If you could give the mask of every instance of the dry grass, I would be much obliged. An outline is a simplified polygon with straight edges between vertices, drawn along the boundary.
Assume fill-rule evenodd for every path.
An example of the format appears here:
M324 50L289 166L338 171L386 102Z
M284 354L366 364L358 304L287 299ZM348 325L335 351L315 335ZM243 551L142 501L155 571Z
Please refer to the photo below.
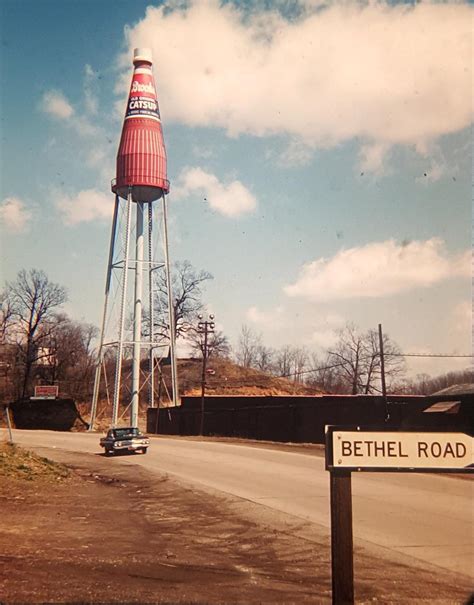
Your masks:
M226 359L210 358L208 362L208 368L214 372L206 376L206 392L210 395L257 395L261 396L308 395L313 395L321 392L303 385L295 383L287 378L281 378L250 368L241 367ZM179 360L178 369L180 392L184 395L195 395L200 394L200 389L202 366L202 361L198 359L192 360ZM165 380L168 382L168 368L164 369Z
M16 445L4 442L0 443L0 477L6 477L29 481L39 480L56 481L62 481L70 477L70 472L67 467L37 455Z
M317 394L322 391L296 383L286 378L279 378L251 368L245 368L236 364L229 360L210 357L207 368L213 372L206 375L206 395L212 396L309 396ZM180 359L178 363L178 376L180 396L197 396L201 395L202 363L201 359ZM112 403L102 399L98 401L96 419L94 426L96 431L105 431L109 428L112 411ZM171 392L171 375L170 366L164 366L163 371L163 379L168 389L164 388L160 406L165 407L170 405L169 399L163 393ZM142 430L146 429L147 394L146 389L142 392L139 413L139 426ZM91 401L76 403L83 419L88 422L90 419ZM127 427L129 414L128 408L121 404L119 408L119 424ZM84 431L85 427L77 421L73 430ZM155 377L155 387L158 392L159 385L159 375L157 370ZM121 398L125 400L130 395L125 395Z

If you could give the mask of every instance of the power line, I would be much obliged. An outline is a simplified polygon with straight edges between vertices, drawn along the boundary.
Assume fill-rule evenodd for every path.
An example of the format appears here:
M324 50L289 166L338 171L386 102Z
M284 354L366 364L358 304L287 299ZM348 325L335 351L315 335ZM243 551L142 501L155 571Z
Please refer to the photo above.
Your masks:
M463 355L441 354L419 354L397 353L391 353L386 355L386 357L414 357L437 358L473 358L473 355L469 355L461 354Z
M473 355L432 354L420 354L398 353L390 353L385 355L386 358L391 357L409 357L432 358L473 358ZM299 376L320 371L332 369L346 365L348 362L342 362L334 364L307 370L280 375L279 377L284 378ZM367 357L361 357L359 361L364 361L373 357L369 356ZM376 355L379 355L378 351Z
M298 372L294 372L287 374L283 374L277 377L283 378L287 378L293 376L298 376L319 371L327 370L346 365L346 363L342 362L318 368L315 368Z

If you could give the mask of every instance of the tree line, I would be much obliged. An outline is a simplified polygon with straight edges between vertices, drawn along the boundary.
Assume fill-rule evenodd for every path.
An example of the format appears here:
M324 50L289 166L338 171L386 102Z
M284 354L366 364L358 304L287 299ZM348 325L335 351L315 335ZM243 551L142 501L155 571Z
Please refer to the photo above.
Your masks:
M33 269L28 271L21 270L14 281L6 283L0 295L0 396L5 400L12 400L26 397L32 394L34 384L55 384L59 382L63 387L63 394L83 400L90 396L95 361L94 340L97 335L97 328L90 324L74 320L60 309L68 300L67 290L63 286L51 281L42 270Z
M207 354L211 357L222 357L230 359L243 367L252 368L279 377L285 377L291 380L328 393L376 394L381 392L381 360L378 330L361 330L354 324L348 323L336 332L334 345L323 354L310 351L307 347L288 345L278 348L273 348L266 345L261 334L246 325L242 326L237 342L233 348L223 331L217 331L209 335ZM202 301L202 290L206 281L212 279L212 275L205 271L196 271L189 262L175 263L172 279L175 298L174 309L177 336L186 340L192 352L200 357L204 354L203 339L196 328L199 314L204 312L205 306ZM430 394L457 382L474 383L474 375L472 370L452 372L433 378L425 374L418 375L414 378L407 378L405 361L399 346L389 335L383 334L383 341L385 377L388 392L420 394ZM167 308L166 285L163 277L160 286L160 309ZM167 316L162 314L162 330L167 330Z
M20 270L14 281L7 282L0 294L0 398L15 399L31 396L34 384L61 384L61 394L83 401L90 399L96 360L96 341L99 330L93 325L70 318L62 309L68 298L67 289L51 281L42 270ZM254 369L329 393L376 394L381 392L381 360L378 331L374 330L362 330L349 322L337 332L334 344L323 354L310 351L307 347L287 345L279 348L273 348L266 345L261 334L243 324L236 345L232 347L228 338L222 331L216 330L209 335L207 353L209 357L227 358L244 367ZM174 318L177 337L186 342L192 356L202 357L204 353L203 336L197 328L200 316L206 309L203 299L203 287L213 276L206 271L198 271L187 261L175 263L172 275ZM385 373L388 392L428 394L457 382L474 382L471 370L463 374L452 372L436 379L423 374L415 379L407 379L405 362L399 347L388 335L384 334L383 339ZM169 338L168 301L165 276L160 274L155 280L155 319L154 332L158 340Z
M353 324L349 323L337 332L335 344L323 355L312 352L307 348L287 345L277 349L270 348L263 343L261 335L246 326L242 326L234 357L239 364L293 380L328 393L375 394L381 392L381 357L379 349L379 336L376 330L361 331ZM392 389L404 377L405 365L398 346L385 334L383 338L385 370L388 391Z

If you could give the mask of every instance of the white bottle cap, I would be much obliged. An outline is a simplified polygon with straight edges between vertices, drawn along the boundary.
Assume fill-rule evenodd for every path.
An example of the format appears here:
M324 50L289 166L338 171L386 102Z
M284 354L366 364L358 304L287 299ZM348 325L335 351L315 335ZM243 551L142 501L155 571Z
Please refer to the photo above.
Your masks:
M144 61L148 62L152 65L152 52L150 48L137 48L135 49L134 50L134 57L133 62L135 63L140 61Z

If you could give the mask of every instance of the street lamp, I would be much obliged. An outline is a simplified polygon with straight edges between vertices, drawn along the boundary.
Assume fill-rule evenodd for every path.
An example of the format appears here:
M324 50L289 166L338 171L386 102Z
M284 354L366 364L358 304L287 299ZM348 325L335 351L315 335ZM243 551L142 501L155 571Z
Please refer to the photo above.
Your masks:
M201 406L200 429L199 435L203 436L204 420L204 404L206 380L206 366L208 354L208 334L213 334L215 326L214 321L214 315L210 314L207 320L203 320L203 315L198 315L199 322L197 328L198 333L205 336L202 348L203 361L202 366L201 393Z

